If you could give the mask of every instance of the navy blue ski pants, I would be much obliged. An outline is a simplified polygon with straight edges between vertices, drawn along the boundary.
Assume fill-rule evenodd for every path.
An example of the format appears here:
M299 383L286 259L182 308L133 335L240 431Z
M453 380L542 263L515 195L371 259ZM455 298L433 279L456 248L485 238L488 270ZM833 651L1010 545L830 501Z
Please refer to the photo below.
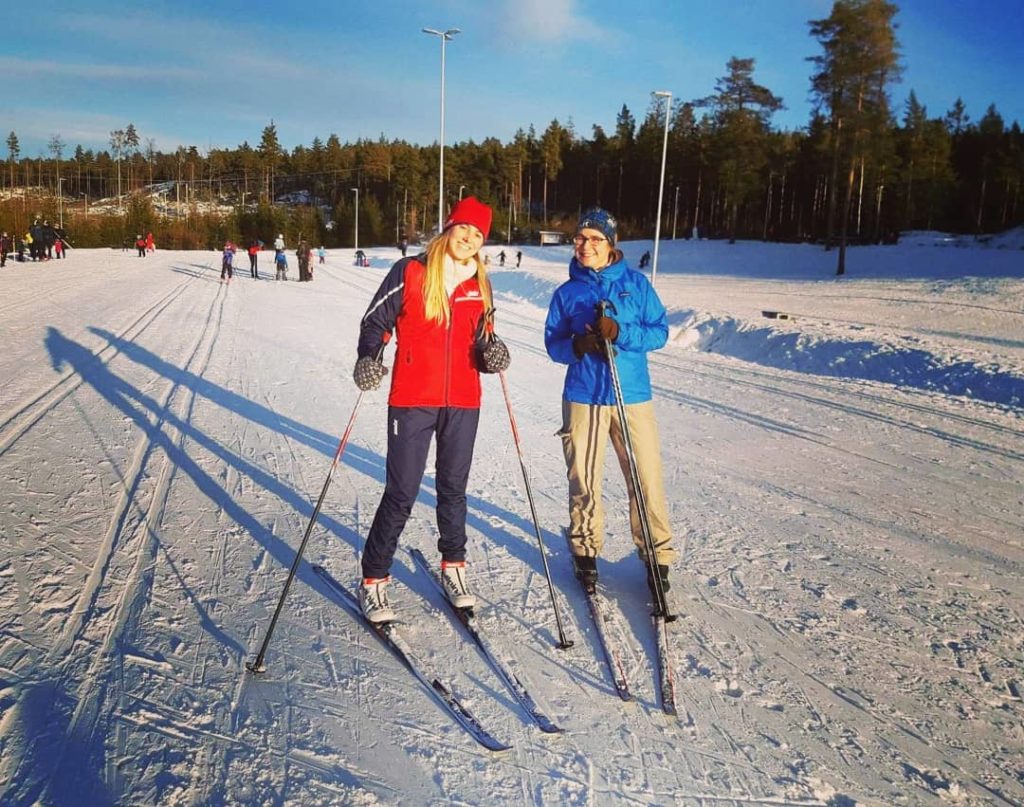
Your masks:
M467 506L466 491L479 419L479 409L443 407L388 407L388 441L386 467L386 487L368 535L362 558L363 577L378 578L387 576L403 530L419 492L432 437L436 437L436 508L439 536L437 547L444 561L461 561L465 559Z

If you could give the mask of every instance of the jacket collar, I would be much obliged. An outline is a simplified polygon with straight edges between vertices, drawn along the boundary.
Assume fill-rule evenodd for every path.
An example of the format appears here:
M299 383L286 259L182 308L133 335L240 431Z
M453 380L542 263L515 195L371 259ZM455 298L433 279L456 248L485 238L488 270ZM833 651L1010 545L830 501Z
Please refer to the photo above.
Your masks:
M582 266L574 256L571 260L569 268L570 279L584 282L588 284L605 285L620 279L626 272L628 268L625 258L615 262L598 271Z

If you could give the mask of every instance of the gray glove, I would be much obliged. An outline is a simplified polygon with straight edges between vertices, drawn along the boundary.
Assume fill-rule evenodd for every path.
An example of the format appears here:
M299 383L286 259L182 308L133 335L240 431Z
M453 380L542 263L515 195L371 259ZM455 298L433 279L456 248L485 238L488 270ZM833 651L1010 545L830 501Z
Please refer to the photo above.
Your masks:
M381 362L370 356L365 356L358 359L354 367L353 378L358 388L362 391L370 391L378 389L382 380L388 373L388 368Z

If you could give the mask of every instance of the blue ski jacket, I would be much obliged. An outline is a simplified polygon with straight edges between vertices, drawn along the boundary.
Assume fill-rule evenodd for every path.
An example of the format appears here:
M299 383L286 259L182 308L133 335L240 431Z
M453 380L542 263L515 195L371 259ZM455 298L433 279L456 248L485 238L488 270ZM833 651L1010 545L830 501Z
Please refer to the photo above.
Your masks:
M668 336L666 310L653 287L644 275L628 266L624 258L599 271L584 267L573 257L569 267L569 279L556 290L550 303L545 328L545 344L548 354L554 361L568 365L563 390L563 399L576 403L610 405L616 404L609 366L604 357L591 352L579 359L573 351L572 337L585 332L596 321L598 303L605 300L611 304L605 313L618 321L619 333L615 342L616 364L625 404L643 403L652 398L646 353L665 346Z

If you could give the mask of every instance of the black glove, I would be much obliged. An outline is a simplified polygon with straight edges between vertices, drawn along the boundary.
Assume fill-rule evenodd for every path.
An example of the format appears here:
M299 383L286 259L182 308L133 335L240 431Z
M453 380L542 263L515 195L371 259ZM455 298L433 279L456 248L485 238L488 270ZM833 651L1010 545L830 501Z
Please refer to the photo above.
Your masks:
M382 380L388 373L388 368L381 362L370 356L365 356L358 359L354 367L353 378L358 388L362 391L369 391L378 389Z
M599 334L592 332L574 335L572 340L573 350L577 358L583 358L586 353L593 353L601 356L605 356L604 343Z
M501 373L510 366L511 358L507 347L503 341L494 334L493 327L495 310L493 308L484 312L478 323L473 349L477 368L481 373Z
M506 344L493 333L487 338L478 339L474 345L478 369L483 373L499 373L507 370L512 360Z
M594 331L606 341L610 343L615 341L619 333L619 326L615 319L607 316L599 316L594 325Z

